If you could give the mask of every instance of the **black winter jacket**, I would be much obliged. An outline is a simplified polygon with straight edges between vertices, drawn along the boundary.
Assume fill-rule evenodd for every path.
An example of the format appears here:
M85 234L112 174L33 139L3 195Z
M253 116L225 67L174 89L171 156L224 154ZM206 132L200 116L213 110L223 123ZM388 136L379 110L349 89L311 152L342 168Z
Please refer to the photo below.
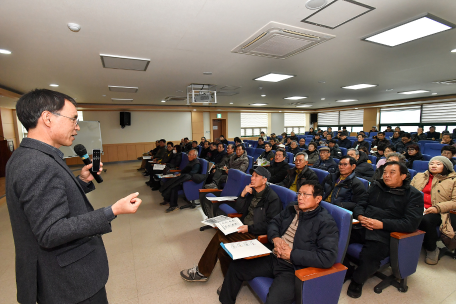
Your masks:
M342 153L337 144L332 148L330 148L330 155L334 160L334 158L339 159L342 157Z
M356 205L356 204L360 202L365 203L367 196L367 192L365 187L363 183L356 177L354 172L336 186L335 185L337 180L340 176L340 172L336 172L326 176L323 182L324 191L323 200L326 201L326 200L332 192L331 199L331 203L338 206L346 209L352 211Z
M315 172L307 166L305 166L298 176L297 181L297 190L299 190L302 184L307 180L311 180L318 181L318 178ZM297 172L296 168L292 168L288 170L287 175L283 181L277 184L280 186L282 186L286 188L290 188L294 181L296 177Z
M385 138L386 139L381 140L377 139L372 142L371 146L373 147L382 145L386 147L386 146L391 145L391 142Z
M411 144L416 144L412 141L410 141L406 143L401 142L403 141L398 141L396 145L396 149L398 153L408 152L407 151L408 146L413 145Z
M319 169L326 171L330 172L328 173L333 173L337 171L338 170L338 166L331 156L328 159L324 161L320 159L311 167Z
M201 152L199 156L201 158L206 159L207 155L210 151L210 150L209 146L208 148L203 148L202 147Z
M371 149L369 148L369 144L368 142L363 140L362 142L356 141L353 143L352 148L356 149L357 151L359 148L359 146L365 146L367 150Z
M211 161L216 165L220 163L223 159L224 157L227 153L225 151L219 152L217 150L217 154L213 157Z
M296 269L300 269L308 267L329 268L336 262L338 249L339 232L336 223L327 210L319 205L316 209L308 212L299 212L298 225L294 239L293 246L290 256L290 260ZM268 240L272 243L274 238L283 236L292 222L297 212L295 208L297 202L289 204L281 213L272 219L268 227Z
M282 209L282 204L277 194L267 185L261 199L258 203L254 210L253 220L254 224L248 226L248 232L255 235L259 235L266 234L267 232L269 222L277 215L279 214ZM241 197L241 196L237 199L234 207L236 211L242 214L242 217L239 219L243 222L249 211L249 207L254 196L253 194L247 193L246 197ZM252 192L255 193L255 191L252 187Z
M273 162L275 157L275 152L274 154L273 150L271 150L268 152L265 151L257 158L266 159L270 162Z
M279 163L275 162L273 163L268 167L265 168L271 173L271 178L270 176L269 182L274 184L282 182L286 176L289 169L289 165L285 160Z
M355 172L356 176L367 180L370 180L374 174L374 170L371 164L367 162L368 158L366 153L359 151L359 158L356 165Z
M416 134L412 135L412 138L411 136L412 141L417 142L421 140L425 140L427 139L427 135L424 133L420 134L421 135Z
M390 188L382 181L376 181L372 183L367 193L368 197L366 201L356 205L353 212L353 217L357 220L359 215L378 220L383 222L383 229L371 230L366 230L366 240L381 242L390 245L390 232L401 232L410 233L416 231L420 223L423 216L424 204L422 193L410 185L410 179L406 178L402 187L396 188Z
M412 169L413 165L413 162L416 160L424 160L423 155L419 152L412 156L411 156L407 153L406 152L405 156L407 160L407 162L406 164L407 168Z
M308 156L308 163L312 165L318 161L319 159L319 154L318 150L311 151L307 150L305 152Z
M298 147L297 147L294 149L290 147L288 151L289 152L293 153L293 155L295 155L300 152L301 152L301 149Z
M182 159L182 152L181 152L174 154L169 163L167 163L167 166L172 169L178 168L180 164Z
M338 147L341 147L349 149L353 146L352 145L351 141L347 138L346 138L343 140L339 139L338 145L340 146Z

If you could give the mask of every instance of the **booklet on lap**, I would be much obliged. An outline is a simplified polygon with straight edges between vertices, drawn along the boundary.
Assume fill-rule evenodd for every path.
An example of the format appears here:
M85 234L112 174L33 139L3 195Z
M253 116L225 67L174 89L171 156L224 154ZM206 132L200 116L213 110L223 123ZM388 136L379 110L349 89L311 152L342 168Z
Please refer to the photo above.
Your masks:
M258 256L267 254L272 253L267 247L260 243L257 239L252 239L254 240L249 240L245 241L229 243L225 244L224 243L220 243L221 246L228 254L234 260L250 257Z

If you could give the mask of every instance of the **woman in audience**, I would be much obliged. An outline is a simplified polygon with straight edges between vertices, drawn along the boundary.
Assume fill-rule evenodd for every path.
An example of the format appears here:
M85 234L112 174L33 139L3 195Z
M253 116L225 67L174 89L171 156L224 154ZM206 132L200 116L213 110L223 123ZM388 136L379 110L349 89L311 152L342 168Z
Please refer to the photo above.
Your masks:
M389 154L396 152L396 150L395 146L391 145L389 145L384 148L384 157L386 157L379 160L377 160L377 168L378 168L386 163L386 158L387 158Z
M439 225L441 233L453 239L454 235L454 231L450 220L449 211L456 208L456 174L454 171L453 166L449 159L443 156L436 156L431 159L429 163L429 169L422 173L418 173L412 180L411 185L424 193L424 216L420 224L419 229L425 231L423 246L426 251L425 263L433 265L438 264L439 250L436 243L438 240L438 234L436 229Z
M318 147L316 142L310 142L308 146L308 150L305 151L308 156L308 162L309 166L310 166L316 163L319 159L319 154L317 149Z
M422 154L421 154L419 146L416 144L411 144L413 145L409 145L407 149L407 154L406 152L405 156L408 162L406 164L407 168L412 169L413 165L413 162L416 160L422 160L424 159Z
M359 150L359 147L362 146L366 147L366 149L369 149L369 144L368 142L364 140L364 136L362 134L358 134L357 139L357 141L353 143L352 148Z
M311 127L309 130L309 135L314 135L317 133L313 130L315 129Z
M386 146L382 144L378 146L377 147L377 151L375 151L372 155L376 157L377 159L377 163L383 158L385 158L385 156L384 154Z

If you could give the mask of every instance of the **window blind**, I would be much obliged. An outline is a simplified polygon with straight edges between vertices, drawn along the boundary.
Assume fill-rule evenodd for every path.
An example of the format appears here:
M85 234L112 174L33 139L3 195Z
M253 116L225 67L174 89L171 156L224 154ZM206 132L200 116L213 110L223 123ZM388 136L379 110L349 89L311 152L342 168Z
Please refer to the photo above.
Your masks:
M340 118L339 120L341 125L363 125L364 110L349 110L347 111L340 111Z
M396 107L381 109L380 112L381 116L380 117L380 124L389 124L412 123L420 123L420 118L421 106L409 106L407 107Z
M305 126L306 118L306 114L302 113L285 113L284 116L284 125L285 127L290 126Z
M449 102L445 103L424 104L422 109L421 120L422 123L435 123L456 122L456 102Z
M241 128L260 127L268 127L268 114L266 113L241 113Z
M336 112L330 112L322 113L318 113L318 125L320 126L324 126L339 125L339 113L338 111Z

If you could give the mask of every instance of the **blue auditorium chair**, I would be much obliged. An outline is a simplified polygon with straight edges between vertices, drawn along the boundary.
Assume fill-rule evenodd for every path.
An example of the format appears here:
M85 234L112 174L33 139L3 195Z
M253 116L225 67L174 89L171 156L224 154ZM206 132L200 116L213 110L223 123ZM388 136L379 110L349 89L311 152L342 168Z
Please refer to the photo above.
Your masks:
M415 170L411 169L407 170L410 172L411 178L412 180L414 177L418 172Z
M282 204L282 209L286 208L290 202L298 201L297 200L297 196L296 192L282 186L279 186L274 184L270 184L271 189L277 194Z
M420 146L420 152L422 153L426 153L425 149L425 145L428 144L430 144L439 143L439 142L431 140L421 140L416 143Z
M248 174L249 172L251 171L249 170L253 168L253 164L254 160L252 156L249 155L247 156L249 160L249 165L246 171Z
M373 136L377 136L378 132L369 132L368 136L370 137L368 138L373 138Z
M352 212L323 201L319 204L328 211L333 217L339 230L338 255L335 263L330 269L325 269L310 267L295 271L295 288L297 303L308 304L336 304L339 299L347 268L341 264L345 255L350 235L352 220ZM273 281L273 278L257 277L248 282L250 286L264 304L266 300L269 289ZM260 239L264 241L264 237Z
M258 158L265 150L261 148L256 148L252 156L254 160L258 159Z
M341 149L342 155L342 156L346 156L347 154L348 149L343 147L339 147L340 151Z
M371 164L374 171L377 170L376 164Z
M245 149L247 153L247 155L252 156L253 156L255 149L256 148L252 148L248 147L249 148L245 148Z
M377 157L376 157L372 155L368 155L368 159L371 160L372 164L376 164L377 162Z
M258 145L258 141L256 140L252 140L253 141L250 141L252 149L253 147L255 150Z
M290 152L286 152L287 156L287 162L290 163L294 163L294 154Z
M183 189L178 192L179 195L181 195L185 196L186 200L190 202L190 204L188 205L181 206L180 209L191 208L195 208L195 204L194 201L199 199L199 189L202 189L205 181L199 182L201 183L196 183L191 180L190 180L183 183ZM208 169L208 161L204 159L199 159L202 168L201 170L202 174L206 173Z
M315 172L318 178L320 184L322 184L324 179L329 173L326 171L320 169L309 167L311 169Z
M441 148L448 145L437 143L425 143L424 146L424 151L421 151L421 152L431 156L432 157L441 155Z
M433 156L426 154L422 154L423 158L423 160L429 161Z
M385 132L385 137L388 139L390 139L393 135L394 132Z
M428 168L429 161L422 161L416 160L413 162L412 169L417 171L418 172L424 172L429 169Z
M196 149L198 150L198 157L200 157L202 149L202 148L199 144Z
M365 179L357 177L363 184L365 187L367 191L369 187L369 181Z
M332 159L337 163L335 164L339 164L340 160L341 159L335 158Z

